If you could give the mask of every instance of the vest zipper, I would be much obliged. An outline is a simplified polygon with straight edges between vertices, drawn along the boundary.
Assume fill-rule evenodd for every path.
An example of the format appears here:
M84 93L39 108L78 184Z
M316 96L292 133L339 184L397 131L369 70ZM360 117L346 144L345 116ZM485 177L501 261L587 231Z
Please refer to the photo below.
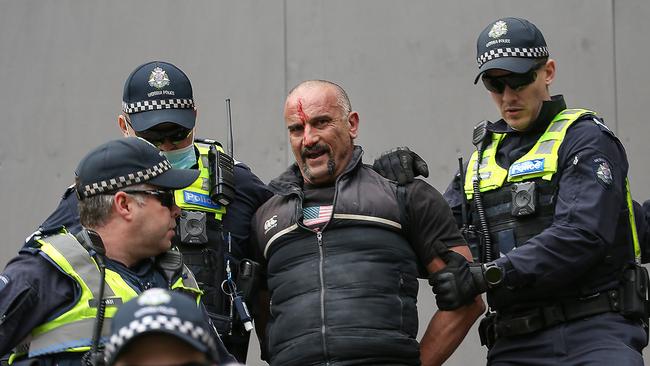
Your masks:
M316 235L319 249L319 271L321 291L320 296L321 330L323 349L324 355L326 359L326 365L329 365L327 344L326 341L326 334L325 311L325 307L324 300L325 296L324 273L324 256L323 249L322 232L320 231L316 231Z

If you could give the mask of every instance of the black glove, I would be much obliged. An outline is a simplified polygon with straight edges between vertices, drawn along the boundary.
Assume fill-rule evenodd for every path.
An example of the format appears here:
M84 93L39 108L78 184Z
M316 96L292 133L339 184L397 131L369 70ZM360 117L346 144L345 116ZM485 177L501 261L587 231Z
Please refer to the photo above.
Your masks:
M480 263L469 263L464 256L451 250L440 256L447 264L445 268L437 272L433 273L429 276L429 283L432 287L433 292L436 294L436 300L438 308L442 310L454 310L462 306L472 303L477 295L487 291L488 286L483 273L483 269Z
M428 177L429 173L427 164L418 154L412 151L407 147L398 147L384 153L374 161L373 169L387 179L396 181L401 185L410 183L418 176Z

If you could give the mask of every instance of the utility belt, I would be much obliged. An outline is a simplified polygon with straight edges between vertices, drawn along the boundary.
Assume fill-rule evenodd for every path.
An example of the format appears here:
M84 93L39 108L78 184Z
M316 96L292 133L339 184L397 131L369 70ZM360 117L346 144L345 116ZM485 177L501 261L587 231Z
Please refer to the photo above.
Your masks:
M497 339L503 337L510 337L529 334L564 323L608 312L617 312L629 319L641 320L647 332L649 308L648 295L648 273L644 267L637 265L632 265L623 272L623 283L620 288L601 292L584 298L565 300L544 306L506 313L498 311L489 313L480 321L479 330L481 344L491 348Z

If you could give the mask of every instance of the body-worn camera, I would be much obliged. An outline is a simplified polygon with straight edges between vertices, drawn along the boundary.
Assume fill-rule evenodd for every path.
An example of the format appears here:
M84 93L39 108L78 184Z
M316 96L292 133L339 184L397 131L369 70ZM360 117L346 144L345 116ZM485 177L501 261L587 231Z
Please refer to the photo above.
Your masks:
M511 186L511 192L512 196L511 205L511 215L517 217L530 215L535 213L536 209L536 189L535 182L524 182L522 183L516 183Z
M206 221L207 217L205 212L191 211L187 211L183 210L179 219L179 224L177 228L177 233L179 236L181 243L188 244L204 244L208 242Z

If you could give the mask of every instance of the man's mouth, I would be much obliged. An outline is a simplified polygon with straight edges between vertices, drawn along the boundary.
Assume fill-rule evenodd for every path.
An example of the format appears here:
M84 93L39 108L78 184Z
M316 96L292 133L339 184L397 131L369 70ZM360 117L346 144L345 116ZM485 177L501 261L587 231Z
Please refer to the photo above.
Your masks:
M315 159L326 154L328 154L329 150L325 147L324 146L322 147L320 146L315 148L309 149L304 149L302 153L302 156L303 160L311 159Z
M506 113L516 113L522 110L522 108L520 107L516 107L512 106L514 107L506 107L505 110Z

